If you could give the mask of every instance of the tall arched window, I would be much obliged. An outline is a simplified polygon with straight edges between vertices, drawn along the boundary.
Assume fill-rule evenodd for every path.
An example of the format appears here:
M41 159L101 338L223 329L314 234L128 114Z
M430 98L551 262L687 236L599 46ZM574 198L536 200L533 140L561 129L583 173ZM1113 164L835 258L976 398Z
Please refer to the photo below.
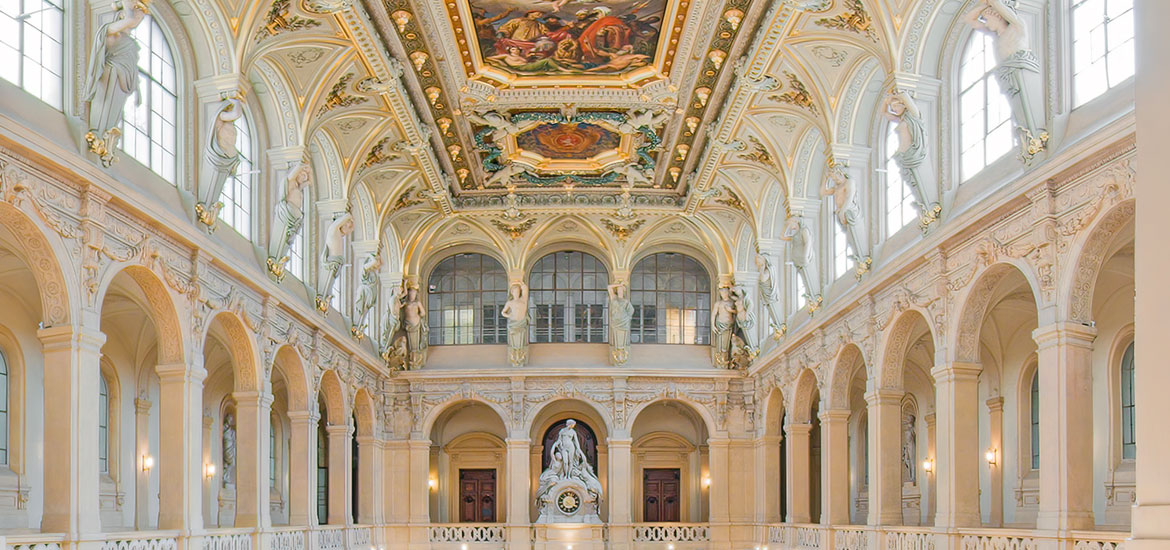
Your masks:
M109 473L109 417L110 413L109 398L110 395L108 382L104 375L99 375L100 388L99 386L98 437L99 473Z
M899 146L899 141L896 124L890 124L885 143L886 171L886 229L887 235L892 235L913 221L917 217L917 212L914 206L915 199L910 187L903 179L898 165L894 158Z
M959 74L960 146L961 179L966 180L1010 151L1013 141L1010 105L1000 89L994 75L996 64L993 38L982 32L972 32L961 61Z
M558 342L606 342L606 314L608 273L604 264L589 254L572 251L551 253L537 261L530 274L531 295L535 305L535 322L532 341L537 343Z
M842 226L833 219L831 222L833 233L832 247L833 269L833 279L835 280L846 274L849 270L849 252L847 236Z
M500 313L507 299L508 283L507 273L499 262L490 256L476 253L452 255L438 263L429 276L427 294L428 305L429 343L433 345L472 344L495 344L506 343L506 321Z
M277 484L277 443L278 439L277 435L278 421L274 414L270 419L269 454L269 473L270 489L275 489Z
M358 524L360 497L361 486L358 484L359 476L359 459L360 451L358 442L356 437L350 437L351 453L351 469L349 481L350 486L351 506L351 519L354 524ZM356 417L351 417L352 425L357 427L357 422Z
M1134 33L1133 0L1072 0L1073 60L1073 82L1075 106L1080 106L1134 75Z
M1130 342L1123 355L1120 366L1120 404L1122 459L1136 459L1135 412L1134 385L1134 343Z
M289 261L287 265L289 273L294 277L302 281L306 279L307 273L305 259L305 251L307 247L309 229L310 225L309 221L310 217L308 209L308 194L307 190L303 196L303 201L302 210L305 214L305 218L301 229L298 234L294 239L289 249Z
M138 101L127 101L123 114L123 122L121 148L141 163L171 183L175 183L177 140L177 83L176 68L171 49L162 29L152 16L147 16L132 32L140 47Z
M16 85L57 109L61 109L63 92L63 3L59 0L6 0L0 4L0 77Z
M329 449L328 434L326 428L328 422L327 411L324 402L319 400L319 419L317 429L317 435L316 500L318 524L323 525L327 523L329 508L328 498L329 490Z
M802 308L806 305L809 292L795 267L790 267L790 277L795 283L796 296L792 303L795 305L793 311L796 311Z
M235 125L237 130L236 147L241 159L234 175L227 180L219 200L224 204L219 213L220 218L247 239L251 239L252 190L254 173L252 133L245 113L235 120Z
M1040 468L1040 441L1039 437L1040 431L1039 396L1038 375L1038 371L1032 374L1030 389L1030 432L1031 468L1037 470Z
M631 342L636 343L699 344L709 344L711 291L709 274L699 262L688 256L676 253L657 253L641 259L632 270L630 280L630 299L634 307L631 329Z
M0 463L5 465L10 464L9 455L10 445L9 412L10 393L9 389L9 368L6 355L0 350Z

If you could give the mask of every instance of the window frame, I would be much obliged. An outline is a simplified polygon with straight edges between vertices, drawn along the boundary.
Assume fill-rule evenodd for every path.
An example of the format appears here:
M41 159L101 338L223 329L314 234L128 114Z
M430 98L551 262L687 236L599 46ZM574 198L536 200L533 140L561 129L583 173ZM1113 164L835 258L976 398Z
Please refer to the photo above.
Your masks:
M530 327L530 343L608 343L608 303L607 286L609 282L609 266L596 255L582 250L562 249L542 255L534 262L528 272L534 320ZM568 254L569 269L563 273L569 276L576 275L581 282L580 289L570 285L563 288L557 284L562 272L556 255ZM546 288L536 277L549 275L553 282L552 288ZM597 269L592 271L585 271L585 258L592 258ZM573 255L581 255L580 269L573 270ZM548 258L552 258L553 270L549 272L542 271ZM549 303L542 299L546 292L553 293L553 302ZM587 287L585 279L592 274L595 284ZM591 301L586 299L587 293L594 293L599 299ZM582 314L586 315L584 327L578 326ZM581 298L579 304L571 300L577 297ZM561 335L559 339L554 334L559 331ZM560 324L559 329L555 324L559 318ZM547 307L547 317L542 309ZM559 317L554 307L560 309ZM560 301L563 294L565 301Z
M0 80L6 81L59 111L63 110L65 99L65 51L68 46L66 42L66 7L64 2L49 0L13 0L16 4L16 14L9 16L0 10L0 17L9 17L19 30L15 46L11 51L15 54L16 62L15 81L0 76ZM43 62L46 41L56 44L58 50L56 58L56 73ZM55 37L44 31L46 19L51 12L56 12L59 33ZM38 60L34 62L29 54L31 50L28 46L29 32L36 34L40 41ZM35 88L28 86L30 63L34 66L40 84ZM55 81L49 84L56 88L45 94L45 80L47 76ZM30 16L23 20L17 18L22 15ZM26 7L31 3L36 3L35 7Z
M881 160L885 167L881 197L881 203L882 223L886 238L893 236L913 223L919 216L918 210L914 205L916 201L914 194L910 186L901 176L900 168L894 158L899 146L897 131L898 124L894 122L887 122L883 145ZM894 202L893 189L896 184L901 190L899 199ZM902 221L899 225L893 222L895 206Z
M714 298L715 286L707 266L696 257L682 252L669 250L648 253L637 260L631 269L628 284L628 297L635 308L630 328L630 343L635 344L704 345L710 345L710 313ZM669 302L672 297L681 298L682 307L672 309L683 312L676 327L671 327ZM682 277L681 289L661 288L661 279L665 276L668 281ZM646 314L646 307L653 307L654 325L648 329L645 322L650 319ZM652 271L639 271L646 263L651 261L655 264ZM695 277L695 289L687 289L687 277ZM645 286L647 276L654 280L653 289L639 288ZM693 311L694 317L692 323L683 323L682 319ZM674 270L674 265L661 266L664 260L680 264L678 270ZM693 334L688 343L687 328L683 324L689 324ZM645 341L648 331L654 335L654 341ZM644 303L647 296L652 297L653 306ZM688 305L692 296L696 304L693 308ZM679 341L672 342L672 336Z
M182 126L182 106L185 98L181 94L183 78L180 65L174 51L174 42L167 29L155 15L149 15L132 31L140 47L139 70L139 96L142 104L137 104L133 96L126 103L119 128L123 132L117 148L172 185L178 185L182 155L180 143L179 130ZM169 97L173 97L173 120L168 121L154 106L156 90L167 95L159 98L165 101ZM171 89L166 86L166 75L156 75L142 68L144 63L152 66L157 58L164 69L168 66L173 72ZM144 122L146 129L142 129L136 124L138 117L136 112L140 107L145 116ZM138 140L145 140L145 158L135 152ZM150 32L150 43L142 42L141 32ZM166 45L162 48L154 47L156 36ZM165 148L167 137L170 142L170 149ZM162 52L166 55L155 55L155 50ZM165 131L167 126L171 126L169 134ZM131 131L136 136L131 140ZM133 115L133 123L128 115Z
M1103 11L1101 19L1093 19L1094 25L1090 32L1100 27L1104 35L1104 52L1098 59L1103 65L1104 87L1090 96L1082 98L1078 92L1077 77L1083 67L1078 67L1078 49L1077 13L1079 9L1084 9L1095 0L1069 0L1063 5L1067 12L1067 20L1068 37L1066 45L1070 53L1067 57L1068 77L1068 85L1071 92L1068 102L1072 110L1076 110L1108 94L1136 76L1136 61L1132 67L1132 72L1115 83L1110 83L1110 56L1128 43L1131 59L1136 55L1136 37L1131 34L1130 38L1113 48L1109 47L1110 24L1120 18L1110 18L1108 4L1119 0L1104 0L1102 7ZM1133 21L1134 7L1132 0L1127 10L1122 10L1121 17L1128 15ZM1092 38L1090 33L1086 38Z
M507 344L507 321L502 314L502 309L508 300L511 284L502 262L492 255L474 251L454 253L442 258L430 268L427 278L426 301L429 345L486 345ZM475 282L467 288L460 289L459 279L470 280L472 271L477 273ZM502 288L485 288L485 281L497 278L502 282ZM451 277L451 290L444 290L443 280L435 277ZM470 326L462 323L463 312L470 312ZM472 300L471 305L458 303L461 295ZM489 324L488 308L494 308L495 314ZM465 264L466 271L460 271L461 263ZM468 265L473 259L477 265L473 267ZM464 333L470 338L460 338Z
M234 123L237 130L236 148L240 156L240 162L236 169L236 173L228 177L218 200L224 204L217 218L233 229L247 240L252 242L255 232L253 227L256 219L252 214L256 202L257 180L256 175L258 171L255 152L258 150L255 129L247 108L241 100L239 107L244 111Z
M952 95L956 122L953 126L955 142L955 167L958 182L963 183L970 181L1010 154L1015 149L1015 123L1012 116L1010 103L1000 90L995 74L996 63L993 58L983 74L964 87L963 78L970 50L978 41L983 53L983 62L988 63L994 49L993 39L980 31L970 30L959 47L952 84L954 88ZM965 165L966 153L974 146L968 147L964 135L965 110L963 106L964 94L977 88L981 89L982 102L980 107L981 129L978 141L981 152L979 167L973 167L969 174ZM1003 146L1003 152L994 158L988 157L988 145L999 130L1007 133L1006 144L995 142L997 147ZM1006 113L1006 118L992 126L987 118L993 107Z

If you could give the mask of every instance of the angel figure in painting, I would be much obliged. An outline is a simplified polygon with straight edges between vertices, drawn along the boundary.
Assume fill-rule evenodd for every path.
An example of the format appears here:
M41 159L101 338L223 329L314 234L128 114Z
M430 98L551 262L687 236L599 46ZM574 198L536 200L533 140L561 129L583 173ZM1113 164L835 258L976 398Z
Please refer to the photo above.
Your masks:
M115 160L114 152L122 131L117 127L123 114L125 104L131 94L137 94L139 75L138 63L140 46L131 33L150 13L148 0L132 0L128 5L117 1L115 19L98 27L92 46L89 68L83 94L84 99L88 102L88 130L85 137L90 152L98 155L103 165L109 167Z

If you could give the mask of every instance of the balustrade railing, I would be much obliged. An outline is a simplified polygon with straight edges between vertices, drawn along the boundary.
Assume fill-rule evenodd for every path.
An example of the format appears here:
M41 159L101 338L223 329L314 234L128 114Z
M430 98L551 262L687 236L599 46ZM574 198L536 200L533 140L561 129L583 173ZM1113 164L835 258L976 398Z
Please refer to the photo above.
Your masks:
M829 528L817 525L798 525L794 527L793 536L791 542L796 549L801 550L820 550L825 547L825 539Z
M501 543L506 542L506 532L504 527L497 524L464 524L432 524L429 528L429 540L433 543Z
M252 550L252 529L231 529L229 530L217 530L210 532L203 537L202 544L202 550Z
M769 544L786 544L788 540L787 533L787 527L783 525L770 525L767 527L766 542Z
M634 524L633 531L633 542L706 542L711 539L708 524L660 523Z
M917 528L915 529L897 530L883 529L881 534L883 541L882 550L935 550L935 533L928 529Z
M103 542L101 550L176 550L178 546L178 532L128 532L124 533L106 533L107 540Z
M832 531L833 545L834 550L869 550L869 542L870 532L866 530L860 529L846 528L848 529L836 529Z
M61 550L65 536L61 534L37 533L38 534L18 535L11 535L6 537L6 548L9 550Z
M372 546L372 528L368 526L353 526L348 529L349 550L369 550Z
M306 550L306 528L276 528L272 534L271 539L271 548L268 550Z
M1120 532L1109 532L1091 531L1085 532L1075 531L1070 533L1073 540L1073 550L1124 550L1126 546L1124 542L1130 533Z
M346 536L346 529L342 526L320 526L315 533L315 550L345 550Z
M1029 532L1017 532L1008 530L998 531L990 530L982 532L973 532L969 530L962 530L961 535L960 546L961 550L1036 550L1037 546L1035 537Z

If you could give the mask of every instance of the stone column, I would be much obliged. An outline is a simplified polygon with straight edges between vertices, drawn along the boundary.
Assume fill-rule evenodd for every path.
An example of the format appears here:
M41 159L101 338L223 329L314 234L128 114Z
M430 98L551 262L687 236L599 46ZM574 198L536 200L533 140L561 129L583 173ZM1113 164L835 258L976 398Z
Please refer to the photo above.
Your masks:
M822 446L822 475L821 479L823 500L821 524L842 525L850 523L849 510L849 455L848 428L849 410L825 410L818 415L821 422Z
M755 464L754 475L754 490L757 514L756 521L765 524L779 523L783 521L780 515L780 500L783 496L781 491L779 466L780 462L780 446L782 438L780 435L764 435L757 438L754 443Z
M1003 480L1002 459L994 465L989 465L990 501L988 526L999 527L1003 525ZM1004 399L1001 395L986 400L989 417L989 444L1002 458L1003 441L1003 411Z
M271 525L269 503L270 499L269 472L269 435L271 415L272 394L261 391L234 392L232 396L236 403L237 428L236 504L235 527L267 527Z
M788 512L787 523L807 523L811 521L810 494L810 440L811 424L805 423L785 425L785 432L787 439L787 486Z
M411 548L421 550L430 548L428 529L430 522L430 514L429 509L431 489L429 485L430 475L430 440L415 435L408 441L409 471L409 539Z
M316 512L316 478L317 450L316 439L319 416L316 411L290 411L288 415L290 420L289 467L290 478L289 483L289 526L309 526L317 523Z
M730 528L732 500L746 497L739 488L731 487L730 439L708 439L709 454L708 459L710 484L708 488L709 500L710 548L724 548L730 546L731 542ZM684 510L683 521L693 521L698 518L689 518ZM700 473L700 485L702 477Z
M216 469L212 476L203 475L203 491L201 508L204 518L209 518L204 523L205 527L213 524L217 514L215 489L217 476L222 474L217 461L212 455L211 443L213 438L214 416L205 413L202 417L202 438L203 442L201 456L203 465L214 464Z
M351 447L350 438L352 434L352 428L348 422L343 419L342 423L327 426L326 431L329 443L328 448L329 455L328 468L329 487L328 494L328 516L327 521L329 525L347 525L351 516L351 505L349 489L351 472Z
M85 327L60 326L37 330L42 345L45 381L44 388L44 498L41 528L44 532L66 533L67 539L78 539L80 534L100 533L98 458L98 406L101 347L105 341L105 335L98 330Z
M380 442L374 435L358 435L357 439L359 456L358 461L358 477L353 488L359 492L358 497L357 523L363 525L375 525L376 521L376 509L378 480L381 469Z
M901 400L904 394L901 390L878 389L865 393L865 399L867 403L870 471L868 490L869 504L868 525L903 525L900 439L901 429Z
M1033 330L1033 337L1038 347L1040 442L1040 500L1036 526L1041 529L1072 530L1085 530L1094 528L1092 508L1093 483L1092 390L1092 344L1096 334L1095 328L1072 322L1060 322Z
M629 526L633 520L632 512L633 500L632 442L627 431L619 432L615 430L615 434L607 439L607 444L609 456L608 495L610 534L610 545L613 550L627 550L632 537Z
M134 465L135 479L135 529L142 530L151 530L154 526L150 520L150 510L149 501L151 472L143 470L142 465L143 456L150 453L149 438L149 414L153 405L151 401L142 397L134 399L135 411L135 453L132 459Z
M936 462L932 472L924 472L922 486L923 499L921 507L923 514L923 525L933 525L936 510L937 494L935 490L937 481L936 477L937 467ZM927 439L926 457L934 462L936 455L936 440L937 434L935 413L930 413L922 416L926 425Z
M207 375L202 365L202 353L192 364L160 365L156 367L160 386L159 424L160 430L159 455L156 460L159 478L160 502L158 528L196 531L203 528L201 485L203 476L202 450L203 398L203 381Z
M527 549L530 542L529 530L530 526L529 507L532 494L531 482L532 476L529 465L530 443L526 433L518 430L513 432L511 437L506 440L506 454L505 477L507 483L505 520L509 531L509 549Z
M978 527L981 523L978 480L979 462L983 455L978 438L978 376L982 369L979 364L955 362L934 367L931 372L935 380L936 400L936 420L939 427L935 471L937 503L935 525L939 527Z

